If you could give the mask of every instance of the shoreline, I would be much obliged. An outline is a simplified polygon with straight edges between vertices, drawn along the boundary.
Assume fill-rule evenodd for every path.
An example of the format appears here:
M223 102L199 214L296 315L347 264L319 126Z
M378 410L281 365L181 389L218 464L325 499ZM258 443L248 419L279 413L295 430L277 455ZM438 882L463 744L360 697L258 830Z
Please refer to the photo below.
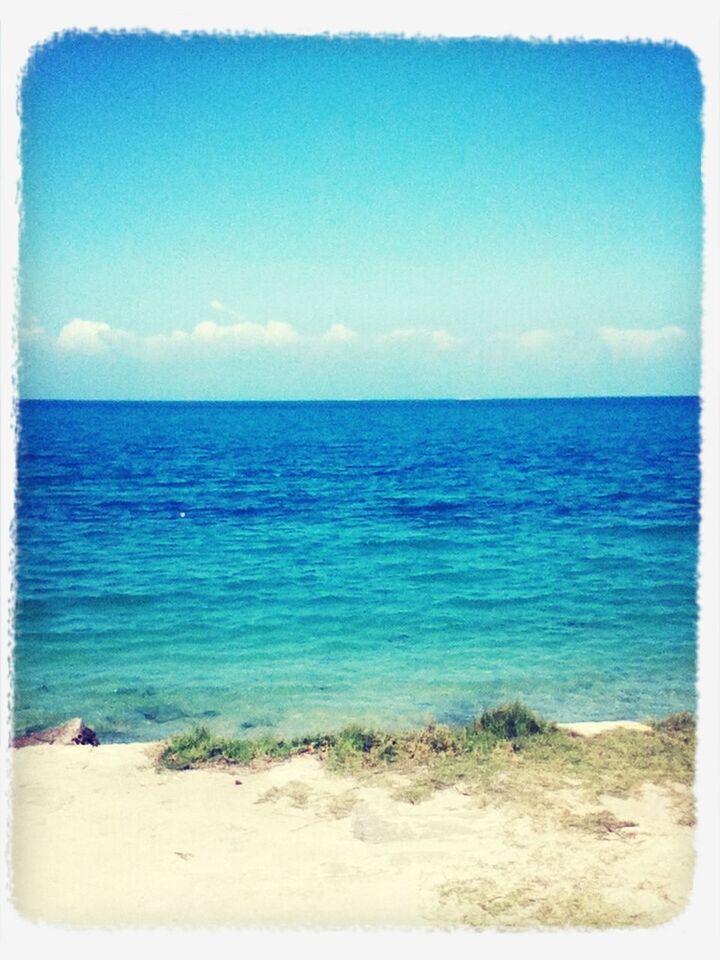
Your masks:
M688 784L642 781L624 792L608 791L599 781L594 791L564 776L549 780L550 767L509 749L493 753L494 775L477 789L463 779L422 794L407 770L332 770L317 754L297 754L279 761L210 765L179 771L157 765L163 741L86 745L39 744L13 750L13 861L15 906L26 919L81 927L230 925L245 928L404 928L417 929L648 926L664 922L682 910L690 891L694 858L692 821L681 814L693 800ZM607 750L614 739L597 735L625 729L624 738L642 751L655 740L630 720L568 724L561 744L580 751Z
M618 729L624 729L651 732L652 728L648 722L623 719L619 720L558 722L554 724L558 729L567 731L574 735L587 737ZM183 731L179 731L163 739L110 741L100 741L96 746L160 747ZM14 741L29 740L44 730L36 733L19 734L14 737ZM12 744L14 749L26 749L31 746L41 746L43 742L39 741L35 743ZM248 736L247 740L252 741L254 737ZM65 725L60 725L54 729L60 729ZM59 742L57 745L68 745Z

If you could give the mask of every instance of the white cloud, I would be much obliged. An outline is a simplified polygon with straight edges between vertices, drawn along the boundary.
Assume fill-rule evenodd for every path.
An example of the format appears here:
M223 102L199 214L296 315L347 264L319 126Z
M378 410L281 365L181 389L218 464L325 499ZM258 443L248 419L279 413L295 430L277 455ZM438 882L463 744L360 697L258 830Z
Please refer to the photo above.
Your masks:
M192 341L197 343L221 345L242 349L246 347L265 346L282 346L296 342L300 337L290 324L279 321L270 321L265 325L245 320L240 314L228 307L220 299L215 298L210 301L210 307L216 311L228 314L237 321L232 324L219 324L214 321L204 321L197 324L189 336Z
M62 328L56 340L58 348L65 352L87 355L98 355L114 348L125 349L135 353L146 351L154 352L171 347L191 345L209 345L230 351L261 346L280 347L296 342L300 337L290 324L271 320L265 325L246 322L231 324L219 324L214 321L202 321L189 333L177 329L168 334L163 333L141 336L115 328L104 322L73 319Z
M620 356L637 357L650 357L659 355L686 338L686 330L673 324L660 328L620 328L609 326L599 328L599 334L604 343L610 348L613 353Z
M285 322L271 321L264 325L250 322L241 322L233 324L219 324L214 321L204 321L197 324L189 336L189 340L197 344L222 345L231 348L241 348L260 346L283 346L297 341L300 337L293 327ZM178 336L177 332L170 336Z
M267 343L278 346L296 342L299 338L297 331L289 324L285 322L271 321L264 327L264 338ZM241 323L237 326L244 326ZM247 325L251 327L256 325Z
M108 323L76 318L64 325L57 338L57 344L60 350L88 355L95 355L105 352L113 346L130 341L134 338L125 331L113 329Z
M55 341L57 348L65 352L91 356L115 350L140 358L147 356L157 360L168 350L202 349L206 354L229 355L246 350L262 348L279 349L298 344L308 347L322 343L339 345L369 341L347 325L335 322L322 335L301 334L288 322L271 320L264 324L241 320L223 323L210 319L198 322L191 331L178 330L142 335L112 327L109 323L76 318L68 322L60 331ZM451 350L465 341L443 328L432 330L425 328L406 327L394 329L374 337L377 344L404 344L411 343L441 351ZM234 314L216 300L210 305L229 314Z
M335 323L327 330L322 339L327 342L334 343L347 343L357 339L357 334L355 331L341 323Z

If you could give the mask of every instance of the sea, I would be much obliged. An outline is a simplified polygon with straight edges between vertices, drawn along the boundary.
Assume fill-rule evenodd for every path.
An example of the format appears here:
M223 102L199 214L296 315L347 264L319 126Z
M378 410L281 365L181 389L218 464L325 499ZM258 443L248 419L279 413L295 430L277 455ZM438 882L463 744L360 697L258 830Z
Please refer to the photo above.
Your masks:
M406 728L430 722L462 723L489 707L518 700L554 721L645 719L695 708L699 486L698 398L596 398L480 401L266 402L19 402L13 671L15 731L34 730L80 715L103 742L157 740L199 724L224 736L291 735L333 730L347 724Z

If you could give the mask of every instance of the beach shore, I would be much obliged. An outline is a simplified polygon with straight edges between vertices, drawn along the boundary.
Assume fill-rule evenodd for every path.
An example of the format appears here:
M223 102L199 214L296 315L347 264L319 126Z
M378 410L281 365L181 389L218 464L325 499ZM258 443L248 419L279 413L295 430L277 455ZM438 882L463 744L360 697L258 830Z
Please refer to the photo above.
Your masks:
M15 906L25 918L72 926L232 925L236 927L391 928L515 927L566 924L568 915L579 925L656 925L680 913L690 892L693 865L693 828L678 816L678 785L645 784L630 795L591 798L572 782L546 791L544 808L526 810L493 796L481 798L457 787L439 790L419 803L405 801L392 778L359 778L330 772L311 754L260 767L173 771L157 767L159 744L135 743L100 747L40 745L13 751L13 865ZM575 733L601 733L582 724Z

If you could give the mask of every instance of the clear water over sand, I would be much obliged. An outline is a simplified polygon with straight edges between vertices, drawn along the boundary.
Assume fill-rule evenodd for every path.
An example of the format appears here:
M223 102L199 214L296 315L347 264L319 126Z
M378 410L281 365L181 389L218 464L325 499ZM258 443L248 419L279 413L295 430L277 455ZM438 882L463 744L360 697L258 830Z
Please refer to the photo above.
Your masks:
M15 706L17 728L38 727L81 714L104 740L155 739L200 722L221 733L306 732L354 721L400 725L464 719L483 707L518 698L556 720L639 719L694 707L698 509L698 401L693 398L335 403L22 403L18 490Z

